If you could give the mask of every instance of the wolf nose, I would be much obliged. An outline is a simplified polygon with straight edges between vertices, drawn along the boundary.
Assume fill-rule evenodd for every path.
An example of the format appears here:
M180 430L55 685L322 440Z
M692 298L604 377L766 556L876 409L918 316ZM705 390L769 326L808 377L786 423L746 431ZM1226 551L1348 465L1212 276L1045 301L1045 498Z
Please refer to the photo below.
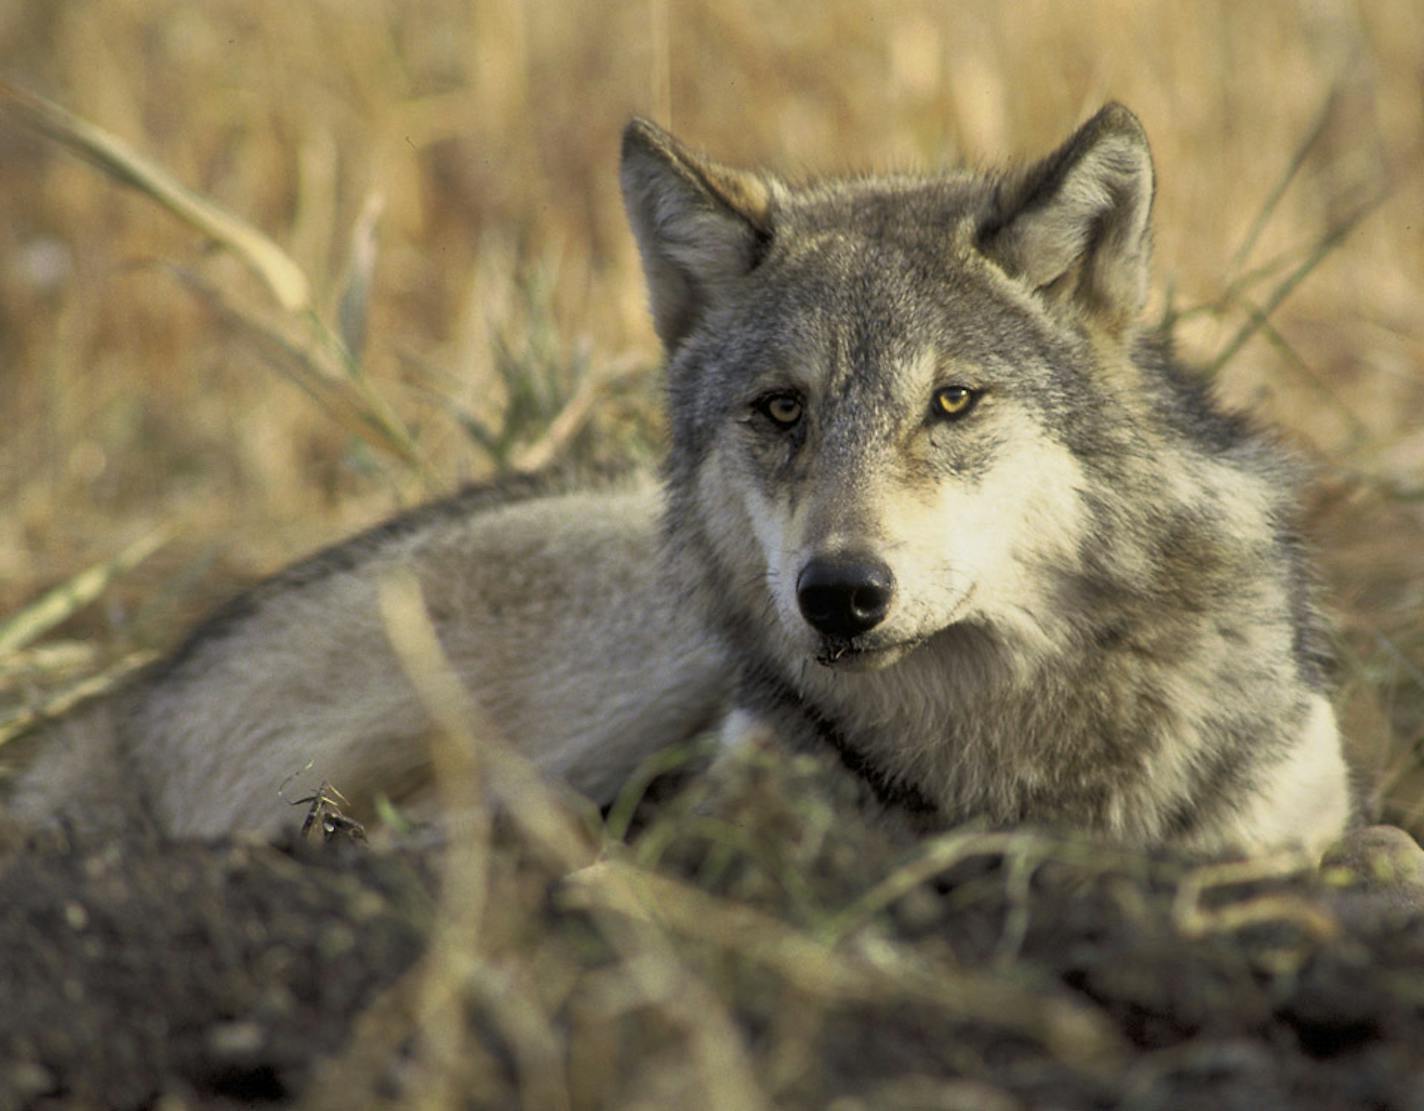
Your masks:
M894 579L889 567L879 561L840 556L814 558L804 566L797 579L797 597L800 610L808 623L824 635L847 638L866 632L881 622L886 616L894 590Z

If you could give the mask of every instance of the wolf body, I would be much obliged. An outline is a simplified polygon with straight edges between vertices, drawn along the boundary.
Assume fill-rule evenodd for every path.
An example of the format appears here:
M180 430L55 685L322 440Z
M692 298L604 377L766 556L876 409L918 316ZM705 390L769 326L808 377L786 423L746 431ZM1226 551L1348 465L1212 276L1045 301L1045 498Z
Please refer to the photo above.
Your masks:
M425 713L388 648L375 599L380 576L399 566L417 573L450 661L504 736L544 769L604 802L636 760L725 716L729 744L755 737L836 754L882 808L922 830L964 821L1045 822L1139 843L1211 851L1333 840L1352 816L1346 770L1327 688L1327 647L1295 522L1295 467L1244 419L1223 413L1141 319L1148 273L1153 170L1142 128L1126 108L1104 108L1046 160L1011 172L863 178L798 185L706 160L648 122L634 121L623 136L622 183L667 361L670 447L658 485L503 500L471 495L398 521L281 575L217 620L133 688L46 741L10 804L32 816L47 813L96 775L79 741L101 734L160 826L178 833L210 833L282 820L276 786L307 763L346 792L415 790L429 775Z
M6 813L28 828L56 815L81 828L147 827L175 836L211 836L241 830L272 834L303 817L291 804L324 779L351 801L350 815L369 821L378 794L417 819L430 814L433 721L388 637L380 594L394 573L413 574L447 660L500 735L483 739L513 745L552 777L595 799L610 800L631 768L669 740L712 728L725 707L729 673L718 644L674 593L663 588L658 550L660 495L650 478L631 479L572 490L562 480L518 479L472 489L395 519L284 570L215 613L173 653L114 696L96 701L29 740L33 760L11 789Z

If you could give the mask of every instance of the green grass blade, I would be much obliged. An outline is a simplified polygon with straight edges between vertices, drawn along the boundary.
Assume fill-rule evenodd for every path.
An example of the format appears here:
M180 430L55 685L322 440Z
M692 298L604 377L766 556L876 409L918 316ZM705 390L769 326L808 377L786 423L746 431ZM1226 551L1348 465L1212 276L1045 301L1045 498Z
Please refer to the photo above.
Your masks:
M97 696L117 686L123 679L157 657L153 652L136 652L124 658L110 668L81 680L56 692L36 707L26 707L0 723L0 746L27 732L41 722L62 716L81 702Z
M51 590L29 605L0 623L0 656L19 650L70 617L74 613L100 596L114 580L144 560L170 539L171 530L165 527L154 531L134 542L113 558L90 568Z

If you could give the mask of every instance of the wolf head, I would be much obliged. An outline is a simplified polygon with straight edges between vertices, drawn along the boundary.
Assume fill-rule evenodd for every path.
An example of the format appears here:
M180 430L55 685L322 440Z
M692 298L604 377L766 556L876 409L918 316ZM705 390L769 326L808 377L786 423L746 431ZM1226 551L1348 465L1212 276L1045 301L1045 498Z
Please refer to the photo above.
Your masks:
M1134 374L1131 356L1147 282L1153 173L1144 131L1128 109L1110 104L1038 164L1010 173L866 178L793 186L765 173L736 170L701 157L652 124L635 119L623 135L622 187L648 282L655 326L668 354L671 435L668 532L675 559L721 619L749 626L781 656L852 668L887 667L926 641L968 623L1043 637L1041 566L1075 562L1091 528L1084 504L1084 467L1129 449L1136 432L1124 379Z

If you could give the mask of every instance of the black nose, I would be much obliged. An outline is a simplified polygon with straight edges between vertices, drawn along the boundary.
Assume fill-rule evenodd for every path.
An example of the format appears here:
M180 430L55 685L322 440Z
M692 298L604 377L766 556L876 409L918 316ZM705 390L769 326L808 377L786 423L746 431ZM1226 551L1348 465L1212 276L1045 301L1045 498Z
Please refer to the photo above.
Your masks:
M804 566L797 579L797 596L799 607L806 621L820 632L829 636L848 638L868 631L885 619L894 591L894 579L889 567L877 560L846 556L815 557Z

